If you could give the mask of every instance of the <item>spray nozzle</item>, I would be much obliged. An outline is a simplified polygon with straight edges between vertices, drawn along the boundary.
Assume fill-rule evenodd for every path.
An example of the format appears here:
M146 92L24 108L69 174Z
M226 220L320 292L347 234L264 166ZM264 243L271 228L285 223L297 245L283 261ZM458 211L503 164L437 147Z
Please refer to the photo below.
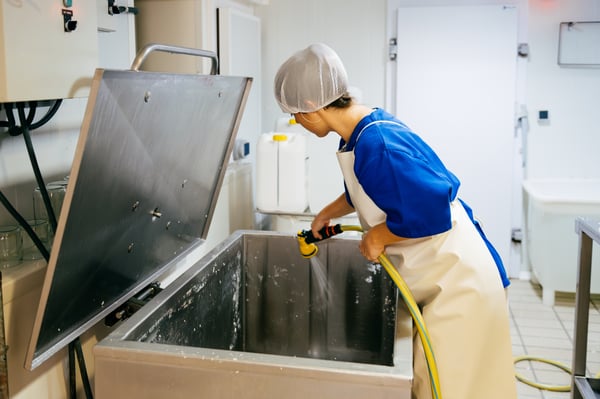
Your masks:
M306 258L310 258L316 255L318 251L318 248L315 242L321 241L332 236L343 232L342 226L339 224L331 226L326 226L319 230L319 233L323 238L320 239L316 238L310 229L300 230L297 235L298 243L300 252L302 256Z
M318 250L318 247L313 243L307 243L305 239L308 238L303 235L304 231L299 231L297 236L299 248L301 255L305 258L310 258L317 254Z

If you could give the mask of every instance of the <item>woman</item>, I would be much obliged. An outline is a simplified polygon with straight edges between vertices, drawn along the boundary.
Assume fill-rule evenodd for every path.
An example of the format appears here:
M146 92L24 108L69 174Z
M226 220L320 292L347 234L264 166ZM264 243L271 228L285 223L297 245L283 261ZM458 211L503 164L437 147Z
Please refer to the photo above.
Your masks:
M334 131L341 137L338 158L344 176L346 191L316 214L311 226L312 232L320 238L318 231L332 220L355 211L365 232L359 249L367 259L374 261L385 252L407 283L421 309L431 339L440 378L443 399L504 399L517 398L505 290L509 282L500 258L473 218L470 208L458 198L459 180L448 170L428 145L405 125L383 110L370 108L357 103L349 96L346 71L337 54L330 47L319 43L297 52L281 66L275 78L275 98L284 112L293 114L297 122L320 138ZM413 397L424 399L432 397L426 363L421 344L415 334Z

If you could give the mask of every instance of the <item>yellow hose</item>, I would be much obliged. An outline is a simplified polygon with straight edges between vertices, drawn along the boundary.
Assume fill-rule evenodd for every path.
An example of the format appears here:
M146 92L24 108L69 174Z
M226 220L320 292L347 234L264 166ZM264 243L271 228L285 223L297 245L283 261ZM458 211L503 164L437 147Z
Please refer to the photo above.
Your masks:
M430 380L432 391L432 397L438 399L442 399L438 372L433 351L429 337L423 318L413 297L408 287L396 269L384 253L377 258L388 273L398 288L404 300L415 323L423 346L428 367Z
M421 313L415 300L406 283L397 270L386 255L382 254L378 258L379 261L398 288L403 299L415 323L423 346L428 368L433 398L438 399L442 398L438 373L437 366L435 359L428 332ZM358 231L362 232L363 230L360 226L342 225L342 231Z
M527 379L520 373L516 372L515 374L517 379L522 382L528 385L536 388L542 390L557 392L568 392L572 389L570 385L548 385L534 382ZM515 364L522 361L536 361L544 363L555 366L572 375L572 370L567 366L560 362L537 357L531 356L519 356L514 359Z
M397 270L386 255L383 254L378 257L379 262L383 266L398 288L402 296L417 327L424 349L427 362L432 390L432 394L434 398L440 399L441 395L439 379L436 363L426 327L421 314L415 301L407 285ZM519 373L515 371L515 375L518 380L528 385L538 389L556 392L568 392L572 389L570 385L550 385L538 383L529 380ZM572 375L572 370L567 366L560 362L532 356L519 356L514 358L514 364L523 361L536 361L555 366ZM363 230L360 226L342 225L342 231L357 231L362 232ZM596 378L600 378L600 373L597 373Z

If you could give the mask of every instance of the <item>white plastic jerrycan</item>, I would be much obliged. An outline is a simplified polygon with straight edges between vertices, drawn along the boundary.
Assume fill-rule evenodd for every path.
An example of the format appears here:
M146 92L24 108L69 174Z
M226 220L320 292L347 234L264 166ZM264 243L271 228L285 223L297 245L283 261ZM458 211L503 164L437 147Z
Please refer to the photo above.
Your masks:
M257 147L256 166L257 173L256 184L256 204L259 211L267 213L301 213L305 211L308 205L307 184L307 156L306 135L302 133L293 133L264 133L260 135Z

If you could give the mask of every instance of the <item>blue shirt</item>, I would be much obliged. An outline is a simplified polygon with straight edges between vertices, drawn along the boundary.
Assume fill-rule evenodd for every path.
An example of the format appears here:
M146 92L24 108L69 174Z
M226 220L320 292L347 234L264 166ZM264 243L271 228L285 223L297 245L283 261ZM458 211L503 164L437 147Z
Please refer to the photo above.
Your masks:
M354 151L354 172L364 191L387 216L386 223L390 231L398 236L408 238L418 238L438 234L449 230L452 226L450 204L456 199L460 183L459 179L447 169L434 151L417 135L404 124L382 109L376 109L359 122L347 143L342 139L340 143L340 151ZM510 284L500 256L484 234L479 224L474 220L472 212L468 205L461 201L491 253L497 265L505 288ZM350 197L346 189L346 199L352 204ZM383 121L383 123L372 123L376 121Z

